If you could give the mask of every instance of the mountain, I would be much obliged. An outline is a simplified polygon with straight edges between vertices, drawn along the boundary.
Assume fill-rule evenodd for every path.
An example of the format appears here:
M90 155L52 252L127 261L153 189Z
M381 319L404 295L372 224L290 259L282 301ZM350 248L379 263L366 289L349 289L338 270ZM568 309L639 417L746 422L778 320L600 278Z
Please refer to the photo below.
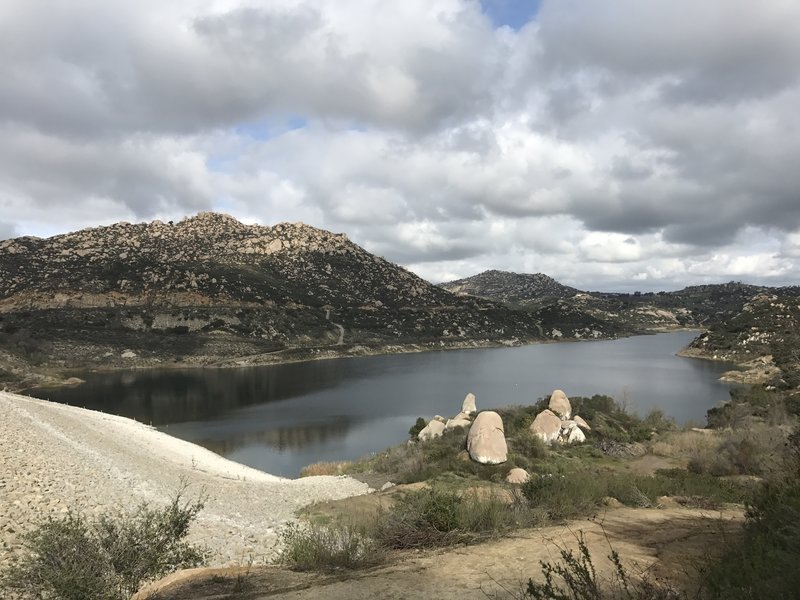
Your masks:
M523 274L494 270L489 270L467 278L440 284L441 287L455 294L476 296L505 302L513 304L548 303L553 300L569 298L580 292L576 289L561 284L549 276L540 273L534 274Z
M614 337L632 330L572 311L517 311L501 303L469 296L457 296L361 248L344 236L298 223L271 226L246 225L225 214L203 213L176 223L120 223L43 239L26 237L0 242L0 384L22 377L27 371L63 373L82 368L148 366L179 364L251 364L318 357L412 349L522 343L547 338Z

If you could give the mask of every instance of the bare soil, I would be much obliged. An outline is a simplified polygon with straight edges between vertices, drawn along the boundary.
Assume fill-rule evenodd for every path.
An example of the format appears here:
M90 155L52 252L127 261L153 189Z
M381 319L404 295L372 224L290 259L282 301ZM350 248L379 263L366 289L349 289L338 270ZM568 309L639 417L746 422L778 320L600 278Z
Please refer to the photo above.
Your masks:
M253 600L269 598L314 599L320 598L383 599L439 598L457 600L519 597L529 577L540 577L540 561L556 561L562 548L577 549L578 537L583 534L601 577L609 576L612 567L608 558L612 547L618 551L633 573L649 572L658 577L667 577L691 589L698 578L698 568L740 532L744 512L738 507L729 507L719 511L680 508L656 509L612 508L590 519L571 522L567 525L520 531L510 537L474 546L461 546L444 550L396 553L386 566L359 572L340 572L329 574L296 573L280 567L261 567L249 569L198 569L173 575L141 592L136 600L217 600L226 599Z

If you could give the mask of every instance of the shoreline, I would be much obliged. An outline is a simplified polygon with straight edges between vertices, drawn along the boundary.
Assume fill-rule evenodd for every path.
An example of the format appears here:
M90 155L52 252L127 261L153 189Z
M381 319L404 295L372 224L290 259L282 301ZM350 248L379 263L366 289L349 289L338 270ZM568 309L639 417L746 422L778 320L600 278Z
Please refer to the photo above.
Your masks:
M22 535L47 517L60 517L71 511L91 517L136 509L139 505L164 506L183 488L186 501L203 500L204 506L192 527L188 541L209 547L212 565L225 566L267 561L274 555L278 531L295 517L295 511L311 503L370 493L369 486L349 477L323 476L292 480L281 478L229 460L199 446L171 436L132 419L0 391L0 570L22 552Z
M363 344L285 349L271 352L219 360L215 358L204 362L200 356L198 361L167 362L142 361L138 364L90 366L78 369L51 369L50 374L58 374L59 380L32 385L10 391L20 393L33 389L45 389L81 385L84 381L80 378L81 374L150 370L231 369L301 363L315 361L436 352L498 348L513 348L533 345L611 341L633 337L676 332L702 332L703 328L688 327L662 328L605 338L534 339L522 340L515 338L500 341L494 340L447 341L443 340L419 343L393 344L374 346ZM695 358L703 357L685 356Z

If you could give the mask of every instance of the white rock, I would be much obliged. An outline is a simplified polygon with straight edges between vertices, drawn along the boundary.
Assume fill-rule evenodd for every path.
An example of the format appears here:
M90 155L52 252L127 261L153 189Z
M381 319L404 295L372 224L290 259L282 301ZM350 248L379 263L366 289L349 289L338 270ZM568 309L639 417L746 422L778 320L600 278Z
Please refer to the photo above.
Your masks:
M477 412L476 403L476 396L472 393L468 393L464 399L462 405L461 412L467 414L473 414Z
M506 482L514 484L522 484L526 482L530 477L529 473L525 470L521 468L514 468L509 471L506 477Z
M424 441L441 436L445 428L445 424L442 422L434 419L429 422L426 427L421 430L417 436L419 440Z
M566 443L570 444L577 443L581 443L586 441L586 436L578 426L574 426L569 432L566 438Z
M468 419L460 419L454 418L447 421L445 425L445 431L449 431L458 427L461 427L465 429L469 429L471 425L471 421Z
M470 429L467 439L467 450L472 460L482 464L500 464L507 461L507 444L505 439L503 422L499 414L493 411L485 411L478 414Z
M561 390L558 389L553 391L552 395L551 395L548 408L555 413L564 419L569 419L571 415L571 406L567 395Z
M561 430L561 419L554 413L548 409L539 413L529 428L531 432L547 444L551 444L558 440Z
M585 430L591 430L591 428L587 422L581 417L577 415L576 415L572 418L577 425L577 426Z

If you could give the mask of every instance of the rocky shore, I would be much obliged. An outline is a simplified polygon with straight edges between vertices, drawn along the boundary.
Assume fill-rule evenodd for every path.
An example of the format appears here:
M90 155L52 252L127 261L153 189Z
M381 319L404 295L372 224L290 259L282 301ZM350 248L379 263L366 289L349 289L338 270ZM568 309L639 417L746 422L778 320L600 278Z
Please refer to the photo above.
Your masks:
M310 503L367 493L368 486L349 477L312 477L296 480L279 478L227 460L199 446L179 440L130 419L12 394L0 392L0 570L15 560L22 550L22 535L48 516L60 516L71 510L89 515L132 510L142 503L158 506L166 504L183 486L187 500L203 498L205 506L193 526L189 541L207 546L211 553L210 564L221 566L264 562L274 555L278 529L292 518L296 510Z

